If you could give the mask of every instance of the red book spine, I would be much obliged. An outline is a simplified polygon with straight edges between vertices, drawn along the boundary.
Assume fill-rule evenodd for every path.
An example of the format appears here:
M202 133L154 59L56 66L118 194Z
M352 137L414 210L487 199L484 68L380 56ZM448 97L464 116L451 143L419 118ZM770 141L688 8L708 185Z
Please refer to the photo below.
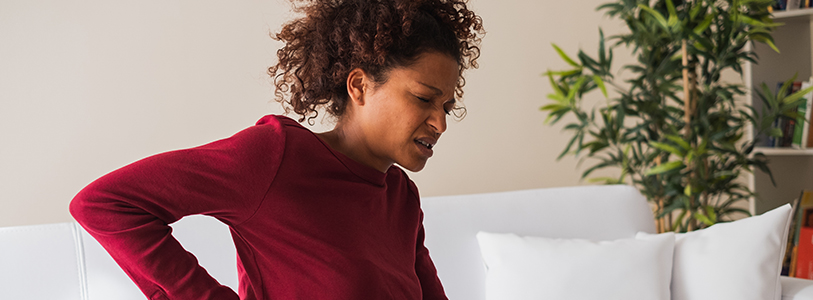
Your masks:
M813 228L809 227L800 227L798 250L796 264L796 276L794 277L809 279L813 279Z

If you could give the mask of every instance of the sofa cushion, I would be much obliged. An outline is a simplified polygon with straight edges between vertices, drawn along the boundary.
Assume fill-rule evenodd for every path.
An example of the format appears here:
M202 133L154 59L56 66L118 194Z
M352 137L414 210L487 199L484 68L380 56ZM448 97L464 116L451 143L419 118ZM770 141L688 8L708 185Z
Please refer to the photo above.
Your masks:
M720 223L704 229L676 235L672 282L672 300L720 299L752 300L779 300L781 296L781 285L779 277L783 255L785 250L791 212L793 212L788 204L760 215L727 223ZM641 233L637 236L644 236L650 234Z
M579 238L593 240L611 240L634 237L638 231L655 232L655 225L650 207L645 198L634 188L629 186L616 185L612 186L588 186L540 189L483 194L429 197L421 199L425 217L426 239L425 243L437 268L439 276L449 299L483 300L485 296L485 274L476 236L478 231L495 232L507 232L530 236L542 236L556 238Z
M670 234L649 236L638 239L625 239L597 242L581 239L555 239L540 237L521 237L514 234L503 234L479 232L477 236L487 270L486 281L486 300L510 299L514 300L535 299L614 299L623 300L632 299L669 300L670 296L669 290L674 244L674 236Z
M782 287L782 296L781 300L813 300L813 281L805 279L782 276L781 275L780 280Z

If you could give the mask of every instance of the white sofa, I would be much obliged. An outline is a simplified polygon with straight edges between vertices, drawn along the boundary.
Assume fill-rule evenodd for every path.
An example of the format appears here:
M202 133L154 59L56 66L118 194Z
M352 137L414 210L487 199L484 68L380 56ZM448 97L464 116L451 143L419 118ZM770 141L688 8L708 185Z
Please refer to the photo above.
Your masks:
M469 195L423 198L422 205L425 213L426 243L438 269L438 273L450 299L484 300L485 273L475 235L478 231L509 232L523 235L600 240L631 238L639 231L654 232L651 212L645 199L633 188L626 186L591 186L583 187L556 188ZM146 299L95 240L74 223L53 224L0 228L0 299L67 300L125 300ZM196 255L203 266L223 284L236 288L237 278L234 261L236 256L228 229L212 218L193 215L173 224L174 234L188 250ZM813 300L813 281L782 277L782 300Z

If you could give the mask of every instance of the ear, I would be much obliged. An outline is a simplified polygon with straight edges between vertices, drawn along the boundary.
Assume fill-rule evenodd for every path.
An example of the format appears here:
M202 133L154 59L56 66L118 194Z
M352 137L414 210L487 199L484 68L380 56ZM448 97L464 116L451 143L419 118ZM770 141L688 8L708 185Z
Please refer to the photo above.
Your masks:
M346 83L349 100L359 106L364 105L364 96L367 91L366 87L369 83L371 78L360 68L355 69L351 70L347 77L347 81Z

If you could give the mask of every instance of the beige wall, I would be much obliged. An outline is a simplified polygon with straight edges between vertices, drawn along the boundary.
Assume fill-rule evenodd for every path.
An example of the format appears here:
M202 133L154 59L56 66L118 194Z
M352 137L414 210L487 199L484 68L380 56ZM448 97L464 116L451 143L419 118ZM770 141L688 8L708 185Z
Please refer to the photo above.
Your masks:
M281 112L278 104L271 102L273 91L264 69L273 62L273 53L280 45L268 37L269 31L276 31L289 16L287 3L281 0L259 1L200 1L0 0L0 226L71 221L66 207L75 193L94 179L134 160L167 150L190 147L225 137L250 125L264 114ZM605 0L561 1L471 0L474 8L483 16L488 33L482 47L481 68L468 74L465 101L470 115L460 123L451 123L424 172L411 175L425 196L487 192L581 184L574 159L554 160L568 138L558 128L543 125L545 114L538 110L550 89L540 72L564 66L549 44L554 41L572 54L580 47L594 53L600 23L610 35L621 27L593 9Z

